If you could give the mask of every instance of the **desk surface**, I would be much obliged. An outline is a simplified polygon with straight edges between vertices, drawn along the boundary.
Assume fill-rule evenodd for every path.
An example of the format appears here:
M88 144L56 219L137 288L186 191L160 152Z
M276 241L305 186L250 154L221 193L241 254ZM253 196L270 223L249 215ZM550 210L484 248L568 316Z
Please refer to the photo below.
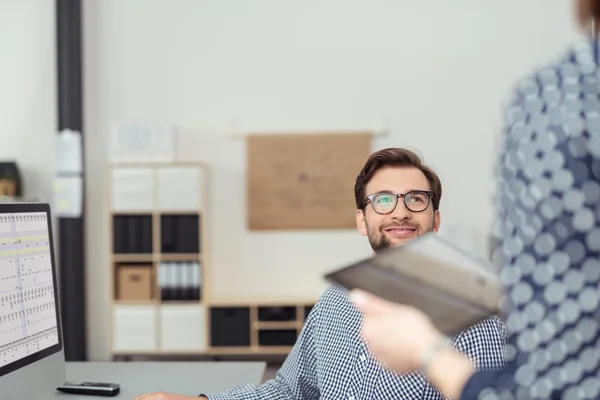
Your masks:
M137 395L160 391L192 396L198 396L200 392L219 392L244 383L261 383L266 367L266 362L66 362L66 369L67 380L75 382L80 381L107 382L120 384L121 388L120 394L111 398L132 400ZM87 396L61 393L57 391L44 398L44 400L79 400L112 399L109 397Z

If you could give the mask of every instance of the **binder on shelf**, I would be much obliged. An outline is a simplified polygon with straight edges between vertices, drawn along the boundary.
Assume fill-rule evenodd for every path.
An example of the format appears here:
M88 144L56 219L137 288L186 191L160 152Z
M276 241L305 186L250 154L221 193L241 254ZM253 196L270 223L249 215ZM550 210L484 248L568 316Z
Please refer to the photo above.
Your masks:
M200 301L200 264L196 262L164 262L159 265L159 277L158 284L160 292L161 301Z
M152 215L115 215L113 218L113 253L118 254L128 253L131 254L148 254L152 253Z
M181 300L180 291L181 287L180 286L180 279L179 274L180 276L181 269L178 264L174 263L167 263L170 277L169 279L170 285L171 296L170 300Z
M158 274L158 284L160 296L161 301L165 301L170 297L169 288L168 271L166 263L160 263L158 269L159 269Z
M198 263L188 262L184 264L184 283L185 281L184 289L184 298L191 300L200 300L195 296L194 279L195 273L198 269Z
M161 215L161 253L188 253L192 254L200 252L199 239L199 229L200 219L199 215Z
M192 281L191 279L192 287L192 299L200 301L202 298L202 263L197 264L193 265L192 272Z

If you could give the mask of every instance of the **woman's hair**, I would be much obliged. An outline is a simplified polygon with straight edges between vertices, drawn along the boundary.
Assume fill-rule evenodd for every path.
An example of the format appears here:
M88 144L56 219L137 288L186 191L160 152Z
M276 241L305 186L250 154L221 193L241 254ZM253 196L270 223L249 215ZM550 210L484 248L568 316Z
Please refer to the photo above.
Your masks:
M600 0L591 0L590 3L590 15L591 17L596 19L600 19Z
M577 6L577 18L579 23L584 30L589 30L592 20L596 20L595 28L598 30L600 29L600 0L576 0Z

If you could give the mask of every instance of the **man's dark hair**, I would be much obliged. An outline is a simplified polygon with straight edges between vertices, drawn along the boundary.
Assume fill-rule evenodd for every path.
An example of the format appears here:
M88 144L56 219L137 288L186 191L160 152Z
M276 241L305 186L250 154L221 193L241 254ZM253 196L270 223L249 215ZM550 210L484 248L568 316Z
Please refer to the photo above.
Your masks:
M415 153L409 150L402 148L387 148L371 154L356 179L354 190L357 209L362 209L366 201L366 186L375 174L380 170L384 168L396 167L407 168L416 168L423 172L429 183L433 194L432 203L434 211L438 210L442 194L442 187L441 182L437 174L429 167L424 164L422 159Z

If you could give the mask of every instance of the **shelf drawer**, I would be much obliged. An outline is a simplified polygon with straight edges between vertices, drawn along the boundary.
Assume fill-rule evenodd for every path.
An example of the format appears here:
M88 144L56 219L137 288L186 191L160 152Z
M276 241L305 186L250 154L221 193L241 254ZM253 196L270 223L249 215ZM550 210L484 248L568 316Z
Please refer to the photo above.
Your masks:
M215 347L234 346L250 346L250 311L249 307L214 307L210 309L211 331L211 346Z
M181 167L167 166L169 167L158 168L156 177L158 189L157 205L160 210L173 211L189 211L196 212L201 209L202 187L202 169L195 167Z
M284 329L282 330L259 330L258 335L258 341L260 346L293 346L297 339L297 330L293 329Z
M125 167L127 168L116 168L111 171L111 192L110 207L113 212L138 212L142 211L151 212L154 207L154 194L155 190L154 183L154 173L152 169L143 167L137 168Z
M165 305L160 307L160 349L163 351L172 351L176 352L187 351L202 351L206 348L205 337L205 308L201 305Z
M258 307L258 321L292 321L296 320L297 316L297 308L292 306L290 307L271 307Z
M157 314L155 306L151 305L115 305L113 309L113 350L117 352L154 352L157 348L156 324L157 320Z

